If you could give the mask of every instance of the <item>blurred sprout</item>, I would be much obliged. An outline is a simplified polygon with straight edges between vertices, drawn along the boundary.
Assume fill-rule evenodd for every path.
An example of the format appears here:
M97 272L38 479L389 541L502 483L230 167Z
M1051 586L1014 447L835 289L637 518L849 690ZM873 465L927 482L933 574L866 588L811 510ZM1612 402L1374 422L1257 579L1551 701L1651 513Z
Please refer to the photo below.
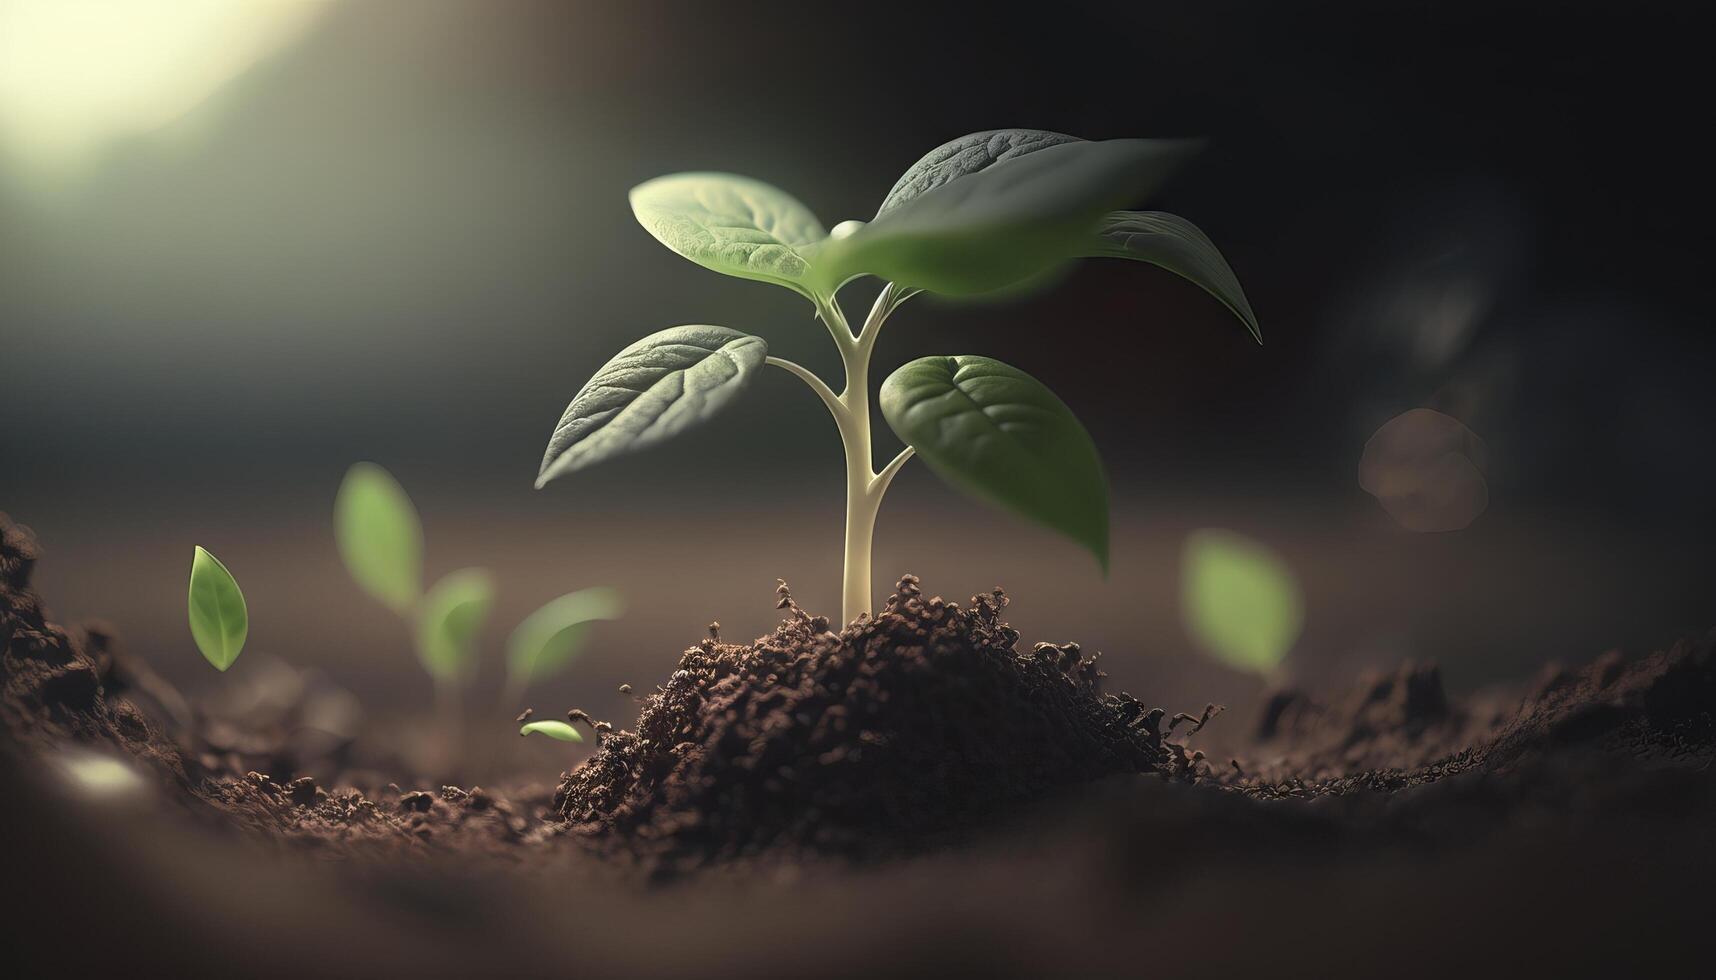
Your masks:
M461 692L476 675L480 635L494 604L496 591L492 574L483 568L463 568L445 576L422 593L424 536L419 515L408 494L387 470L375 463L359 462L349 469L336 496L334 523L340 553L355 583L406 621L413 632L419 660L434 681L447 763L455 762L458 733L462 725ZM583 645L591 621L616 619L623 609L618 593L608 588L589 588L553 599L521 622L509 638L504 700L515 701L529 684L564 668ZM521 735L535 731L568 741L582 740L563 723L545 722L526 725Z
M1233 667L1267 674L1279 666L1301 633L1304 612L1301 592L1289 567L1277 554L1259 542L1228 530L1205 529L1191 532L1184 548L1182 570L1182 613L1188 634L1211 654Z
M233 576L219 560L204 548L196 546L189 583L188 616L193 639L205 658L220 671L226 671L240 654L248 634L248 615L245 600Z
M350 467L335 498L335 533L341 556L355 582L369 594L400 615L406 615L420 599L423 574L423 534L419 516L408 495L388 471L375 463L361 462Z
M440 580L424 598L418 616L417 644L419 655L426 670L441 683L463 684L474 671L477 649L476 640L492 606L495 592L492 577L485 569L468 568L451 573Z
M519 694L532 683L563 669L582 646L592 622L619 618L624 608L620 596L614 589L598 587L567 594L548 602L521 622L510 637L507 650L508 692L513 695Z

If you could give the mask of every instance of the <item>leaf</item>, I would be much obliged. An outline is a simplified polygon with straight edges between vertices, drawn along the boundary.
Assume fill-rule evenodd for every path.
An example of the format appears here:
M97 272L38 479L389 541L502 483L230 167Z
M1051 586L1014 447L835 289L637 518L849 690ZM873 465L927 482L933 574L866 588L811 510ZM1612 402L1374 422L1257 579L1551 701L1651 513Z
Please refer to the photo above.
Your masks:
M1265 673L1277 666L1291 649L1303 626L1303 601L1294 576L1284 560L1263 544L1231 531L1204 528L1189 535L1184 550L1182 572L1182 611L1188 633L1211 653L1231 666Z
M550 720L526 723L522 726L520 732L521 737L534 733L542 734L554 739L567 742L580 742L585 741L578 731L566 722Z
M196 546L189 583L188 616L193 639L204 657L221 672L227 670L241 653L248 631L248 617L246 604L238 584L223 564L204 548Z
M388 471L375 463L359 462L349 469L337 493L335 505L335 532L340 554L352 578L370 595L400 615L408 614L421 595L423 534L418 514L408 495Z
M994 164L1052 146L1080 140L1076 137L1041 130L1019 129L1003 129L970 134L944 144L922 157L899 178L878 209L878 217L922 194L950 181L976 173Z
M629 192L633 212L642 226L671 250L699 264L724 274L778 284L809 294L802 281L810 268L805 248L828 237L815 215L792 196L763 182L741 176L718 173L682 173L652 179Z
M624 608L619 593L609 588L597 587L563 595L545 604L520 623L509 638L507 656L509 683L518 690L563 668L580 648L592 622L619 618Z
M1102 464L1090 436L1064 403L1038 381L1008 365L989 358L965 355L922 358L904 365L887 379L880 392L881 411L893 430L946 481L974 497L994 503L1059 532L1092 551L1106 573L1108 565L1108 492Z
M495 590L490 572L479 568L467 568L450 573L435 584L424 598L417 620L417 644L419 657L427 671L438 680L459 681L469 676L476 660L476 640L492 606Z
M1195 150L1193 142L1130 139L1103 141L1072 140L1005 155L969 172L930 175L925 181L941 180L919 193L899 198L873 221L838 240L829 240L809 250L814 263L809 279L818 290L831 290L855 276L868 274L945 295L974 295L1000 289L1080 256L1103 215L1150 193Z
M766 341L719 326L687 325L662 330L629 346L600 369L574 398L556 427L544 456L536 486L614 456L640 450L682 433L720 412L749 385L768 354Z
M1113 257L1147 262L1174 273L1196 284L1223 303L1248 329L1258 342L1262 342L1260 328L1236 275L1214 244L1201 230L1184 218L1162 212L1118 211L1105 216L1097 232L1095 244L1085 254L1092 257Z

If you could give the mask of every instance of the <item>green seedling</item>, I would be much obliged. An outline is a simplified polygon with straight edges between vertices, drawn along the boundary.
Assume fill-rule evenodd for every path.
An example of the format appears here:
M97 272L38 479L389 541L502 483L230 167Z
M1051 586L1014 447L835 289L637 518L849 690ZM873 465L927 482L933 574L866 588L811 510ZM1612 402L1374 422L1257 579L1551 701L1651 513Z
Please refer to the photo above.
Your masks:
M565 722L550 720L527 723L521 726L520 733L521 737L536 733L564 742L584 742L583 737L574 727Z
M872 221L844 221L827 232L809 208L781 190L750 178L718 173L685 173L653 179L631 190L631 204L638 221L669 249L714 271L792 289L810 303L840 352L846 383L838 394L813 371L769 354L765 339L727 327L689 324L654 333L618 353L578 392L551 435L536 486L612 457L651 446L706 421L738 398L767 364L803 379L830 410L842 440L848 477L842 614L850 622L871 611L871 541L882 497L901 467L915 454L960 490L1055 530L1091 551L1106 572L1108 561L1108 492L1103 466L1089 435L1067 406L1044 385L1008 364L974 355L927 357L906 364L884 380L879 392L880 412L906 447L878 472L873 466L870 363L880 329L902 302L923 291L957 298L1017 291L1080 257L1116 257L1152 263L1192 281L1219 299L1260 339L1257 322L1232 270L1209 239L1191 223L1167 213L1118 210L1149 194L1195 150L1189 141L1131 140L1090 141L1036 130L1000 130L955 139L922 158L893 185ZM886 281L868 315L855 332L836 301L842 286L865 275Z
M339 552L354 581L367 593L401 617L413 634L418 658L434 683L442 730L450 746L457 741L461 723L460 695L474 677L480 649L478 640L496 599L493 577L485 568L464 568L445 575L425 592L422 588L424 539L420 517L408 494L385 468L364 461L350 467L336 496L334 524ZM552 599L521 622L508 640L507 679L501 696L507 701L517 701L527 686L563 669L583 645L593 622L618 618L623 608L618 592L605 588L591 588Z
M494 602L492 576L482 568L466 568L449 573L427 591L423 590L423 531L418 512L407 493L387 470L375 463L361 462L350 467L336 495L334 523L339 552L354 581L371 596L404 619L414 636L418 657L444 699L468 683L474 673L478 635Z
M248 634L248 612L242 592L233 576L219 560L204 548L196 546L189 581L188 611L189 625L194 641L205 658L217 669L224 672L234 663L241 652Z
M568 594L550 601L521 621L510 636L507 646L507 678L503 693L504 702L516 702L528 686L565 668L586 642L592 623L616 619L623 613L623 604L618 593L613 589L597 587Z
M1182 565L1182 613L1187 631L1207 652L1233 667L1273 677L1300 635L1304 620L1304 605L1300 589L1287 563L1266 545L1234 532L1216 529L1202 529L1187 536Z

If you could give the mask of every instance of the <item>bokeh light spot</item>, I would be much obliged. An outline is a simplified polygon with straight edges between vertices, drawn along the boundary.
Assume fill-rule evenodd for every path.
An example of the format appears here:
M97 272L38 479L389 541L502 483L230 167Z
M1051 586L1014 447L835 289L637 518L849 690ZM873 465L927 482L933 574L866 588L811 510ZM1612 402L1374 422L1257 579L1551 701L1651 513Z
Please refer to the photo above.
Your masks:
M1404 413L1388 421L1367 441L1360 464L1360 483L1399 525L1416 532L1440 532L1461 530L1469 526L1488 506L1489 494L1486 476L1488 449L1480 438L1457 419L1433 410L1419 408Z

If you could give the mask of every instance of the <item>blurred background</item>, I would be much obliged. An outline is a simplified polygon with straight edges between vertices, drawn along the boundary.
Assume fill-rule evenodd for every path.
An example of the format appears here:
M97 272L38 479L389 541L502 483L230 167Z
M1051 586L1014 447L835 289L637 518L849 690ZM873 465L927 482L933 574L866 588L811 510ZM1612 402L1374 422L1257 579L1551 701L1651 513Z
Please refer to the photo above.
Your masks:
M37 582L59 617L109 619L129 648L193 691L218 686L185 628L185 581L194 544L218 553L247 590L251 649L324 671L382 714L429 701L405 628L349 582L331 538L331 500L348 464L373 459L395 473L423 511L430 577L470 564L494 569L501 587L475 707L504 723L517 707L487 708L505 635L531 608L575 587L613 584L629 597L627 618L601 627L574 670L530 692L541 712L575 704L629 724L621 680L648 691L716 618L729 639L768 630L778 576L811 611L838 610L842 496L840 444L820 403L778 371L696 438L531 490L542 448L562 409L593 369L634 338L674 324L710 321L766 336L774 352L836 377L837 359L806 305L788 291L719 276L674 257L634 224L625 194L637 182L674 170L733 170L788 188L824 219L869 218L899 173L938 143L975 130L1019 126L1097 137L1203 135L1208 150L1150 206L1186 215L1210 233L1238 272L1264 327L1262 347L1198 288L1145 265L1087 261L1046 292L1001 304L907 303L882 336L877 372L926 353L983 353L1025 367L1072 405L1103 450L1114 486L1114 572L1106 579L1074 545L963 500L916 464L895 483L878 524L877 599L904 570L950 598L1005 585L1025 640L1074 640L1103 651L1114 682L1174 711L1212 700L1251 704L1265 680L1202 656L1179 618L1180 551L1193 528L1232 528L1280 554L1303 590L1304 628L1277 677L1323 684L1408 657L1438 659L1456 690L1525 676L1543 661L1650 648L1716 624L1716 462L1711 451L1710 239L1706 157L1690 149L1706 60L1688 6L1484 3L1058 3L1029 12L959 4L709 4L405 0L0 0L0 508L37 530L45 552ZM861 312L875 285L858 283L845 306Z

